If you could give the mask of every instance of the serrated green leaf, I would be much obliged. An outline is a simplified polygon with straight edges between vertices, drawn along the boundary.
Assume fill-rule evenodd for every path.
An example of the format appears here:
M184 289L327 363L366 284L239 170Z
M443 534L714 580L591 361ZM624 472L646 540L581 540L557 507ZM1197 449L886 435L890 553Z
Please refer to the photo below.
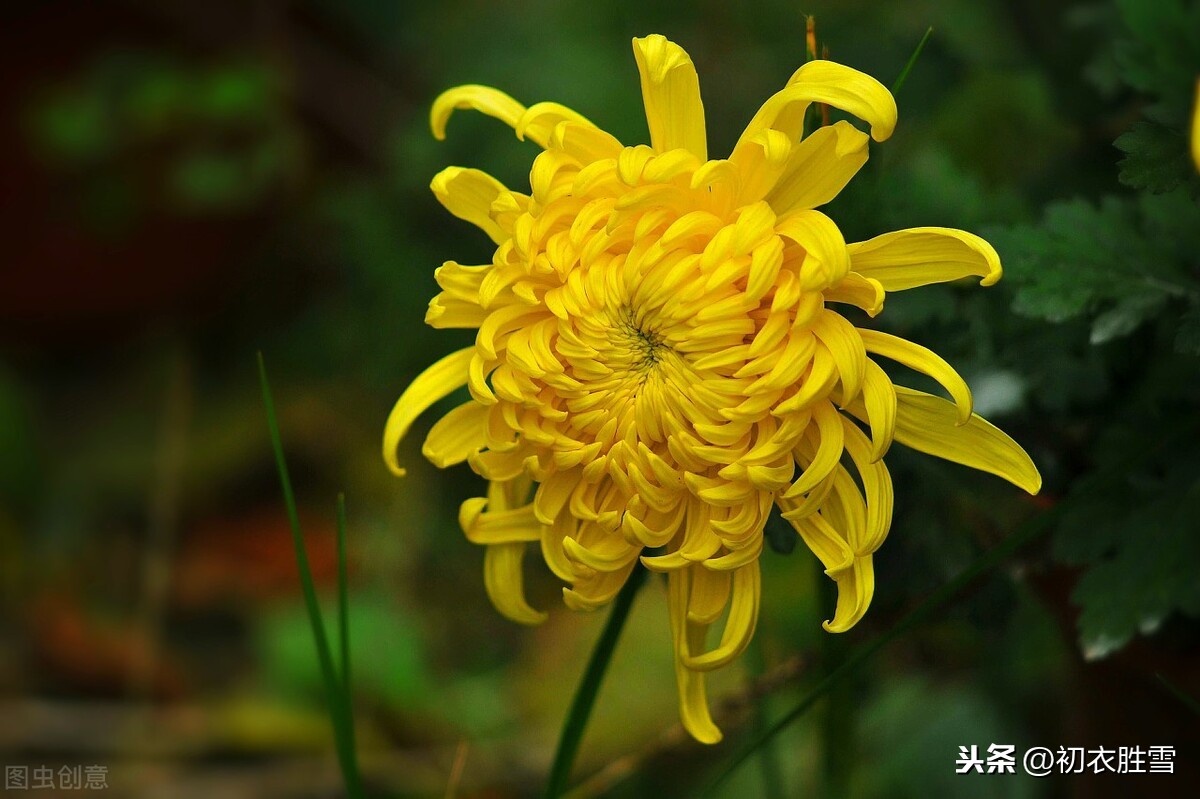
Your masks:
M1181 133L1152 122L1142 121L1135 124L1132 129L1115 140L1114 145L1127 155L1119 163L1119 178L1122 183L1136 189L1142 189L1155 193L1164 193L1172 190L1193 174L1193 166L1189 158L1187 141Z
M1105 474L1119 477L1089 477L1077 482L1065 501L1072 503L1072 512L1064 517L1054 537L1052 552L1057 561L1086 568L1071 597L1080 608L1079 639L1086 657L1100 658L1120 648L1139 633L1150 634L1172 613L1200 613L1200 538L1194 534L1194 521L1200 510L1200 451L1193 446L1181 449L1173 443L1142 466L1134 466L1134 459L1146 451L1146 431L1141 424L1116 428L1096 443L1107 464ZM1162 440L1190 441L1187 436L1168 427Z
M1187 272L1200 224L1200 211L1183 190L1141 199L1107 197L1098 206L1079 199L1048 205L1041 226L1021 226L998 232L993 238L1005 261L1008 278L1018 286L1013 309L1025 315L1058 322L1095 313L1090 341L1095 345L1129 334L1148 320L1155 319L1169 298L1200 296L1200 288Z

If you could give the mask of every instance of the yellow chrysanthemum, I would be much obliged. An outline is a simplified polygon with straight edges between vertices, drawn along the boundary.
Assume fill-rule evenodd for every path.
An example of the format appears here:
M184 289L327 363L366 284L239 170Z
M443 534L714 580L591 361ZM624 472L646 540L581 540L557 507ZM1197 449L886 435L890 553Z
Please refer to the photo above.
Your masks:
M1200 171L1200 80L1197 80L1196 95L1194 104L1191 137L1191 154L1195 165L1198 171Z
M633 40L652 145L627 147L571 109L549 102L526 107L496 89L473 85L453 88L435 100L430 123L439 140L454 109L470 108L500 119L545 150L532 162L530 195L513 192L482 171L451 166L433 178L432 191L451 213L480 227L498 245L492 263L472 267L449 261L434 273L443 291L431 301L426 322L436 328L478 328L475 344L435 362L404 392L387 422L383 456L398 475L397 446L417 415L465 384L473 397L434 424L422 451L439 468L466 461L489 482L488 496L464 502L459 517L468 540L485 545L485 586L498 611L523 624L545 619L523 597L521 563L528 544L538 544L547 566L567 584L563 600L574 609L595 609L612 600L637 564L667 574L682 722L704 743L721 739L705 700L704 673L732 662L755 632L764 523L775 503L838 584L838 601L827 631L846 631L862 617L873 595L872 553L883 543L892 517L892 487L883 458L893 438L918 450L1001 476L1032 493L1041 487L1037 469L1016 442L972 412L970 389L946 362L920 344L850 324L831 304L849 304L875 316L889 292L976 275L988 286L1002 274L993 247L968 232L934 227L903 230L851 245L819 207L833 199L867 160L868 136L843 120L803 136L804 113L811 103L825 103L866 121L876 142L890 137L898 114L890 92L870 76L829 61L809 61L758 111L727 159L709 160L697 73L685 50L658 35ZM886 358L927 374L943 385L954 402L895 385L870 356ZM725 616L721 639L710 649L706 635Z

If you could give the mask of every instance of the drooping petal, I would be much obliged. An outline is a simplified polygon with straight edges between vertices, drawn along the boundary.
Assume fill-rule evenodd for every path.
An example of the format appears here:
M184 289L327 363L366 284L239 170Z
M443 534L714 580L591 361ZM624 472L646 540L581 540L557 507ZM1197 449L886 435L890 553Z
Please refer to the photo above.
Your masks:
M931 350L905 339L879 331L859 328L859 332L867 351L893 360L932 378L942 385L952 397L958 409L958 424L966 424L972 412L972 396L969 386L947 362Z
M815 424L817 441L815 454L801 475L782 495L788 498L798 497L813 489L833 471L842 455L844 443L844 431L840 416L831 403L824 401L814 406L812 413Z
M686 149L703 162L707 160L706 129L697 73L690 57L682 48L659 34L633 40L633 48L641 79L642 92L652 145L655 151L662 153L674 149Z
M547 147L558 125L563 122L571 122L594 130L594 125L584 117L571 109L557 103L547 102L537 103L527 108L506 93L491 87L471 84L452 88L444 92L434 101L430 115L430 122L434 137L439 140L445 140L447 122L456 109L471 109L500 120L513 128L518 138L531 140L543 147Z
M894 436L898 403L894 385L886 373L872 360L868 358L863 389L863 396L867 417L871 430L871 461L876 462L883 458L889 448Z
M898 400L895 439L905 445L922 452L1001 477L1031 494L1036 494L1041 488L1041 476L1029 456L1013 439L977 414L972 414L966 424L959 424L957 407L947 400L912 389L896 386ZM846 408L861 420L867 415L860 400Z
M391 471L398 476L403 476L406 471L397 462L397 449L400 442L418 416L434 404L466 384L469 365L474 353L474 347L456 351L434 363L418 376L403 393L392 410L386 423L383 444L383 457Z
M721 732L712 721L707 702L704 673L687 668L684 661L689 655L694 642L697 649L703 646L703 633L708 628L704 625L689 624L688 617L691 578L690 567L669 572L668 581L669 613L671 622L675 654L675 671L679 695L681 721L685 729L701 743L718 743L722 738Z
M848 245L852 270L864 276L878 280L886 291L896 291L973 276L981 277L980 285L989 286L1000 280L1002 272L999 256L990 244L976 235L961 230L933 227L920 227L887 233L866 241Z
M846 450L853 462L861 480L865 505L865 517L860 540L855 540L858 535L851 535L850 544L858 557L873 553L882 544L890 528L893 514L894 496L890 474L883 460L871 460L872 448L864 433L848 418L841 416L845 429ZM851 533L860 532L852 528Z
M782 175L765 197L780 216L792 211L816 208L829 202L837 196L868 160L868 136L845 121L838 121L832 125L819 128L794 147Z
M789 518L788 501L779 503L784 510L783 515L800 535L809 549L821 562L827 573L831 576L848 568L855 557L847 542L820 514L812 514L800 519Z
M845 632L855 625L866 613L874 594L874 577L872 556L868 555L854 560L851 566L834 577L839 592L834 618L823 623L823 627L827 632L836 633Z
M689 653L683 664L690 669L705 671L713 670L729 664L743 652L754 634L759 610L761 587L761 579L759 565L756 558L733 572L732 601L720 643L716 648L702 654Z
M694 624L711 624L716 622L724 612L728 604L732 584L731 573L726 571L716 571L697 566L691 566L692 581L687 616L688 622Z
M471 400L452 410L440 419L431 429L423 445L422 454L439 469L463 462L473 453L483 448L487 442L487 420L489 408Z
M484 579L487 595L498 612L517 623L532 625L539 624L545 621L547 614L533 609L527 602L524 594L522 562L526 549L526 543L512 543L486 546L484 566Z

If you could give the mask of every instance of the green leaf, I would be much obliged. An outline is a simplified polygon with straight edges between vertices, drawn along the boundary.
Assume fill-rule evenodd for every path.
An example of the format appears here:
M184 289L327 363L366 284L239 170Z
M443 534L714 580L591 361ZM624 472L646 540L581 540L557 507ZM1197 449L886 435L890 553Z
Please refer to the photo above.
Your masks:
M1129 334L1148 321L1162 318L1165 304L1174 298L1200 299L1200 286L1188 273L1200 226L1200 209L1183 189L1172 193L1131 198L1106 197L1097 206L1081 198L1049 205L1040 226L1020 226L997 232L993 239L1005 261L1009 278L1018 286L1013 308L1023 314L1059 323L1080 316L1092 317L1091 342L1098 345Z
M1167 416L1158 423L1160 445L1150 449L1145 444L1152 423L1144 411L1137 420L1112 429L1095 444L1105 460L1104 471L1077 481L1065 500L1072 508L1055 533L1052 552L1057 561L1086 568L1077 583L1071 599L1080 607L1079 632L1081 646L1086 656L1097 659L1121 648L1140 632L1150 634L1173 612L1200 615L1200 538L1194 534L1194 520L1200 516L1200 447Z
M1188 142L1182 133L1148 121L1140 121L1128 132L1117 138L1113 145L1126 154L1119 164L1119 178L1122 183L1136 189L1142 189L1155 193L1162 193L1174 189L1184 180L1191 177L1194 171L1188 152Z

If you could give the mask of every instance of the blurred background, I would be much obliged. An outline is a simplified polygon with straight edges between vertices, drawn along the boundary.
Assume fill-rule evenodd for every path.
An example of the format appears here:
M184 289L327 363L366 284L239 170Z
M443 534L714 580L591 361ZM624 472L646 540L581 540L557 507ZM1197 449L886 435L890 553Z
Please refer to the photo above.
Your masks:
M962 226L994 241L1007 267L999 286L938 286L891 296L877 324L941 352L976 388L977 408L1027 447L1046 479L1035 499L994 478L895 448L889 456L898 502L891 537L877 558L878 594L865 621L840 638L821 632L833 595L809 552L767 552L759 647L714 680L711 695L728 740L710 750L679 736L664 586L652 580L639 596L576 764L584 795L689 797L752 730L754 696L769 719L782 713L855 646L874 639L986 549L1050 512L1050 532L882 653L726 783L724 796L762 796L774 780L788 797L1012 797L1197 796L1200 656L1200 183L1185 144L1200 60L1200 3L964 0L760 2L751 9L716 1L646 3L448 0L440 3L128 0L10 4L0 34L0 763L8 767L102 766L112 797L334 797L340 792L327 715L255 375L255 352L267 359L318 587L330 601L335 583L334 496L347 493L355 695L366 780L380 796L535 796L602 616L566 612L545 568L529 569L530 599L552 615L540 629L518 628L491 610L482 588L482 553L459 533L456 508L483 488L466 466L440 473L418 456L431 411L406 442L409 477L393 480L378 457L384 419L401 390L434 357L470 343L467 331L431 331L421 323L438 264L490 258L487 239L440 208L427 183L445 165L476 166L519 188L537 149L482 115L456 115L446 143L430 137L427 110L440 90L466 81L498 86L522 101L560 100L632 144L647 139L630 37L659 31L685 46L699 68L712 153L726 153L748 118L804 59L804 14L813 14L830 57L893 83L928 26L936 30L899 95L900 127L829 211L851 242L910 225ZM955 775L959 746L1176 746L1175 775Z

